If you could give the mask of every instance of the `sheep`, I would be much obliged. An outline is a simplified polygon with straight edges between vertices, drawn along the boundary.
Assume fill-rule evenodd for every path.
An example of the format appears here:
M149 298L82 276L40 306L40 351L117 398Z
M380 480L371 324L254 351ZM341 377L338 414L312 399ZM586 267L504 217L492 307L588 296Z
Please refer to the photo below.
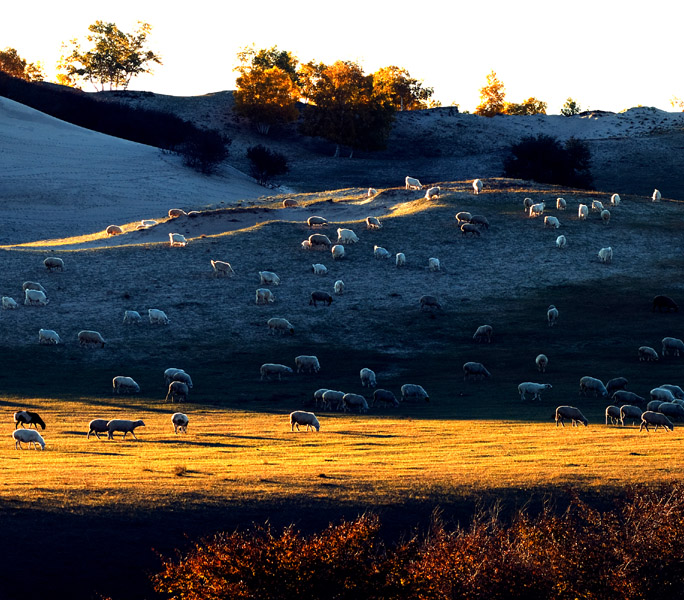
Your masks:
M169 368L164 371L164 377L166 385L167 385L172 381L174 381L174 377L177 373L181 372L185 372L184 371L183 369L175 368Z
M376 376L374 372L370 369L366 368L362 368L360 371L360 376L362 387L368 387L373 388L377 386L376 380Z
M625 404L641 404L645 403L645 398L641 397L634 393L624 390L617 390L611 396L613 403L618 405Z
M610 203L611 206L619 206L621 201L619 194L616 193L611 196Z
M125 310L123 320L123 324L137 324L141 323L142 319L141 315L137 311L131 310Z
M662 295L658 295L653 298L652 305L652 312L655 312L657 307L659 313L664 311L662 310L678 312L678 306L676 302L671 298L667 296Z
M481 180L480 179L476 179L472 182L473 190L474 188L474 193L477 195L481 192L483 188L483 184Z
M550 305L547 311L547 320L549 327L553 326L557 323L559 315L559 311L554 305Z
M295 358L295 364L297 368L297 373L305 372L312 373L318 373L320 370L320 365L319 361L317 357L312 355L301 355L296 357Z
M269 335L277 332L282 334L287 333L293 335L295 331L294 328L287 319L275 317L268 320L267 323L269 330Z
M545 373L546 369L548 365L548 360L547 356L543 354L539 354L535 359L535 363L539 372L544 373Z
M483 364L476 362L466 362L463 366L464 377L464 381L473 379L476 380L490 378L491 376L490 372L485 368Z
M96 437L100 439L99 433L108 433L108 420L102 419L94 419L89 423L89 427L87 437L88 440L91 433L95 433Z
M556 203L556 209L559 210L565 210L567 206L566 200L564 198L560 197L558 197Z
M532 205L529 210L529 218L535 218L542 215L545 207L545 202L540 202L542 203L537 203Z
M178 381L183 383L187 385L191 390L193 387L193 383L190 375L181 369L174 369L170 376L170 381Z
M314 413L302 411L295 411L289 414L289 418L291 426L291 431L294 431L295 425L299 431L299 425L306 425L306 431L312 430L319 431L320 429L320 424Z
M275 273L270 271L261 271L258 272L260 279L260 284L265 285L273 285L277 286L280 285L280 280L279 276Z
M531 198L527 197L526 197L523 202L524 213L525 212L527 213L530 208L534 203L534 202Z
M338 228L337 231L338 237L337 244L350 244L358 242L359 240L358 236L350 229Z
M318 216L312 216L307 219L307 224L310 228L318 226L328 226L328 221L324 217Z
M598 200L592 200L591 207L591 212L596 212L601 213L604 209L602 202Z
M655 202L660 202L662 197L662 196L661 192L657 189L655 189L652 195L652 201Z
M608 405L605 410L605 424L608 425L610 420L612 425L616 425L620 420L620 416L621 412L619 407L612 405Z
M169 233L169 242L171 247L184 247L187 243L187 239L182 234L176 233Z
M343 281L341 280L337 280L334 284L334 293L337 295L341 295L344 293L345 285Z
M588 216L589 212L588 206L584 204L580 203L578 209L578 219L581 220L586 220Z
M45 442L41 435L36 430L15 430L12 434L15 441L15 449L24 449L21 445L23 443L27 443L29 449L31 448L31 444L33 444L34 449L38 450L38 443L43 451L45 448Z
M314 263L316 264L312 264L312 272L317 275L323 275L327 274L327 267L324 265L320 263Z
M561 235L557 237L556 242L556 247L561 249L566 247L567 245L567 241L565 235Z
M345 393L340 391L334 390L326 390L322 395L322 400L325 406L327 406L330 410L334 407L339 410L341 407L342 400L345 394Z
M383 389L375 389L373 396L373 407L378 403L390 404L394 407L399 407L399 402L396 397L391 391Z
M165 312L159 309L152 309L148 309L148 316L150 324L168 325L171 322Z
M39 344L57 344L61 343L61 339L59 335L53 330L39 329Z
M579 409L575 407L564 405L556 408L555 419L557 427L559 423L564 427L564 420L569 418L572 422L572 426L578 426L579 421L583 423L586 428L588 422Z
M491 339L493 334L493 329L491 325L480 325L476 330L473 336L473 340L480 342L484 342L491 343Z
M200 211L194 210L187 212L187 216L191 218L195 218L201 215L203 213Z
M423 188L423 186L418 179L407 176L405 179L405 189L417 189L419 190Z
M282 205L283 208L287 208L294 207L298 206L298 202L295 200L291 198L286 198L288 199L283 200Z
M490 226L488 219L482 215L472 215L470 222L471 225L476 225L481 228L488 230Z
M657 400L670 403L674 403L675 399L674 394L669 390L662 388L654 388L650 390L649 396L651 400Z
M390 257L390 253L385 248L375 245L374 246L374 257L377 259L385 259Z
M343 245L337 244L331 248L331 251L333 260L337 260L341 259L345 257L345 249Z
M646 346L642 346L638 348L639 361L645 361L650 362L659 360L659 356L656 350L651 347Z
M45 294L46 294L46 290L45 289L40 283L29 281L25 281L22 285L22 291L30 290L34 290L39 291Z
M405 384L401 386L401 395L402 401L413 400L424 400L427 402L431 401L427 393L421 385L415 384Z
M107 236L113 236L123 234L123 230L122 227L115 225L111 225L106 228L105 232Z
M134 421L122 419L114 419L109 421L107 425L108 435L108 439L114 439L114 432L124 432L123 438L124 440L129 431L136 440L138 439L134 431L137 427L145 426L145 423L141 420Z
M678 403L670 402L664 402L658 406L657 412L658 412L668 417L672 420L684 419L684 407Z
M439 259L432 257L434 258L429 258L428 263L428 267L429 271L434 272L440 271L440 267L441 268Z
M663 400L652 400L648 402L646 406L646 410L656 412L661 404L665 403L664 402Z
M174 427L174 433L178 434L179 431L187 434L187 427L189 423L189 419L186 414L177 412L173 414L171 420Z
M168 211L168 217L171 218L177 218L183 216L187 216L187 213L182 209L177 208L173 208Z
M64 271L64 262L61 258L53 257L48 257L42 262L47 269L49 273L53 270L58 270L62 272Z
M12 298L11 297L3 296L1 301L2 303L2 308L5 310L10 310L17 309L18 305L16 301Z
M608 392L602 381L596 378L588 376L583 376L579 382L580 394L584 396L593 395L591 396L606 398L608 397Z
M442 306L434 296L428 295L423 295L419 300L421 310L426 309L430 309L428 310L435 309L442 310Z
M372 216L368 216L367 218L366 216L366 221L367 229L377 229L382 228L382 225L377 217Z
M322 408L330 408L323 402L323 396L325 392L330 391L326 388L322 388L315 391L313 395L314 404L317 408L320 404Z
M332 244L330 240L326 235L322 234L311 234L308 239L309 245L309 249L327 249L331 248Z
M13 413L14 415L15 429L17 429L20 424L23 429L25 424L28 424L29 426L33 425L36 430L39 424L44 431L46 426L45 423L39 415L38 413L32 411L24 410Z
M532 394L532 400L537 400L541 401L541 392L552 389L552 384L543 384L531 382L524 382L518 385L518 391L520 395L522 401L526 400L527 394Z
M622 377L618 377L610 380L606 383L606 388L610 397L617 391L620 390L624 390L628 382L626 378Z
M80 347L98 346L104 349L105 341L100 333L96 331L88 330L81 330L77 335Z
M680 386L669 384L664 384L659 386L661 389L665 389L671 392L676 399L684 399L684 390Z
M681 339L670 337L666 337L661 340L662 346L662 351L661 353L663 357L672 355L676 357L684 354L684 343Z
M125 376L117 376L112 379L113 392L117 394L124 394L140 393L140 386L135 382L133 378Z
M481 235L479 228L475 225L471 223L462 223L460 227L461 232L464 237L469 233L476 237L480 237Z
M292 368L281 364L266 363L261 365L260 369L261 381L268 380L270 381L272 376L276 376L277 374L278 381L282 381L282 374L289 374L293 373Z
M44 292L37 290L28 289L24 291L25 295L24 306L46 306L49 301L46 296Z
M545 217L544 218L544 228L554 228L559 229L560 225L559 219L553 216L547 216Z
M264 288L260 288L256 290L255 301L257 305L266 304L275 302L275 297L271 290Z
M406 263L405 253L397 253L395 257L395 263L397 267L401 267L405 265Z
M620 422L622 426L625 426L625 420L631 419L633 424L635 424L635 421L641 421L642 411L639 407L632 405L624 405L620 407Z
M157 225L157 221L155 220L141 220L141 222L139 228L146 229L153 227Z
M219 277L224 276L232 276L236 274L232 267L230 263L224 261L220 261L210 260L215 276Z
M427 189L425 196L425 199L428 200L440 197L440 193L441 191L439 186L435 186Z
M315 291L311 293L309 305L313 305L316 307L318 302L322 302L325 305L330 306L333 300L333 298L329 293L321 291Z
M377 195L378 191L376 189L372 188L368 188L367 195L368 198L370 198L376 195Z
M648 427L650 425L655 425L655 432L660 425L667 431L673 431L674 426L670 420L663 414L651 411L645 411L641 417L641 424L639 430L641 432L645 426L647 432L650 431Z
M344 412L357 408L359 413L363 413L367 412L369 407L367 401L364 396L352 393L348 393L343 396L342 403L342 408Z
M603 224L607 225L609 223L611 216L611 212L606 209L605 209L601 211L600 216L602 220Z
M472 214L470 212L466 211L461 211L456 214L455 217L459 223L459 227L460 226L462 222L470 222L472 218Z
M170 381L165 401L168 402L170 398L172 403L176 401L183 402L187 401L189 390L187 384L181 381Z

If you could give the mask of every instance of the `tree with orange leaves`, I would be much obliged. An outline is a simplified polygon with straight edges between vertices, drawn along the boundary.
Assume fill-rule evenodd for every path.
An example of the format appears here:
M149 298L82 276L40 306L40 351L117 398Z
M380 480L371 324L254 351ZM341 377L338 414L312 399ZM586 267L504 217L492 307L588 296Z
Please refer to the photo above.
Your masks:
M495 72L491 71L487 76L487 83L484 87L480 89L480 103L475 109L474 113L481 116L492 117L496 115L505 113L505 91L504 84L498 78Z

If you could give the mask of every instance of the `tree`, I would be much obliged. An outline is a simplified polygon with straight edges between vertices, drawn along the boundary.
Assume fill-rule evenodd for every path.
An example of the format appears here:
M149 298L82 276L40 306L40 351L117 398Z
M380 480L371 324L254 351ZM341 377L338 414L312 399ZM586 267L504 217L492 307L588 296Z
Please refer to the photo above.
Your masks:
M242 75L246 70L254 69L265 70L276 67L288 74L294 84L298 84L299 78L297 70L298 60L290 51L280 50L279 51L276 45L268 49L261 49L257 51L253 46L244 48L236 55L241 64L237 69Z
M380 68L373 76L373 82L374 92L388 97L395 109L402 111L423 109L433 107L435 103L431 99L435 89L428 87L422 87L422 83L416 79L411 77L408 71L395 66Z
M78 78L88 81L97 89L104 90L106 84L111 89L127 89L132 78L143 73L151 73L150 63L162 64L160 57L145 48L147 37L151 31L151 25L139 21L139 28L131 34L122 31L113 23L106 23L99 20L89 26L90 33L85 39L94 45L87 51L82 50L77 40L71 40L72 53L61 57L58 65L66 71L66 81L74 81Z
M0 50L0 70L14 77L28 81L42 81L44 77L40 64L29 63L19 55L17 50L13 48L8 47L4 50Z
M571 116L579 114L582 110L579 104L573 99L569 97L561 109L560 114L563 116Z
M487 75L487 83L484 87L480 89L480 103L476 108L474 112L478 115L490 117L500 114L504 114L505 108L505 90L504 85L497 77L496 73L493 71Z
M282 154L271 150L261 145L249 147L246 154L251 164L251 174L262 185L275 176L283 174L288 172L289 168L286 157Z
M504 105L504 114L513 115L527 115L546 114L547 103L539 100L533 97L531 97L519 104L506 102Z
M671 104L673 108L684 111L684 100L681 99L677 97L673 97L670 101Z

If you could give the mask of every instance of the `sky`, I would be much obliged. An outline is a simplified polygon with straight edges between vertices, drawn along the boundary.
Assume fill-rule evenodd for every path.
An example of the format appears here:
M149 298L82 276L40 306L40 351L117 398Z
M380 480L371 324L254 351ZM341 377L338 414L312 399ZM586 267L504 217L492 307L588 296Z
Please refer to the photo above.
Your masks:
M115 23L121 30L131 33L141 20L152 25L148 47L161 57L164 65L154 65L154 74L137 77L128 88L182 96L200 95L235 88L236 52L253 43L257 49L274 46L292 52L301 62L351 60L359 63L367 74L390 64L403 68L434 91L434 97L445 105L458 104L462 110L474 110L488 73L494 70L505 86L507 102L520 102L532 96L548 103L548 114L557 114L568 97L575 99L583 109L617 111L640 105L675 111L669 101L675 96L684 98L679 0L652 0L648 2L619 2L612 0L577 0L573 2L509 0L463 3L451 0L424 4L399 0L349 0L342 2L264 0L234 3L201 0L179 3L157 0L118 0L105 6L91 0L65 0L47 5L15 2L4 8L0 28L0 48L13 47L29 62L41 62L49 78L53 79L62 44L74 38L84 39L89 25L97 20Z

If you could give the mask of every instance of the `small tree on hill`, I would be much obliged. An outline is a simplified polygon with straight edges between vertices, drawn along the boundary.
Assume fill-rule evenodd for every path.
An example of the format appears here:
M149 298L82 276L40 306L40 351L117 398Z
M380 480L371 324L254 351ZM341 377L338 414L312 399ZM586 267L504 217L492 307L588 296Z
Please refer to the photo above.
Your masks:
M261 145L249 147L246 154L251 163L250 171L253 177L262 185L275 176L287 173L289 169L286 157L282 154L271 150Z
M562 108L561 107L560 114L563 116L571 116L579 114L582 110L579 104L573 99L570 96L566 101Z
M475 110L475 114L483 116L492 117L499 114L504 114L505 110L505 91L504 84L498 78L495 72L493 71L487 75L487 83L484 87L480 89L480 103Z
M519 104L513 103L505 103L504 108L504 113L510 115L527 115L546 114L547 103L532 97Z
M423 87L421 81L411 77L408 71L395 66L380 68L373 76L374 93L386 96L390 101L396 110L417 110L433 107L433 102L431 98L435 90L430 87Z
M0 50L0 70L14 77L28 81L42 81L44 77L40 64L29 63L19 55L17 50L13 48L8 47L4 50Z

